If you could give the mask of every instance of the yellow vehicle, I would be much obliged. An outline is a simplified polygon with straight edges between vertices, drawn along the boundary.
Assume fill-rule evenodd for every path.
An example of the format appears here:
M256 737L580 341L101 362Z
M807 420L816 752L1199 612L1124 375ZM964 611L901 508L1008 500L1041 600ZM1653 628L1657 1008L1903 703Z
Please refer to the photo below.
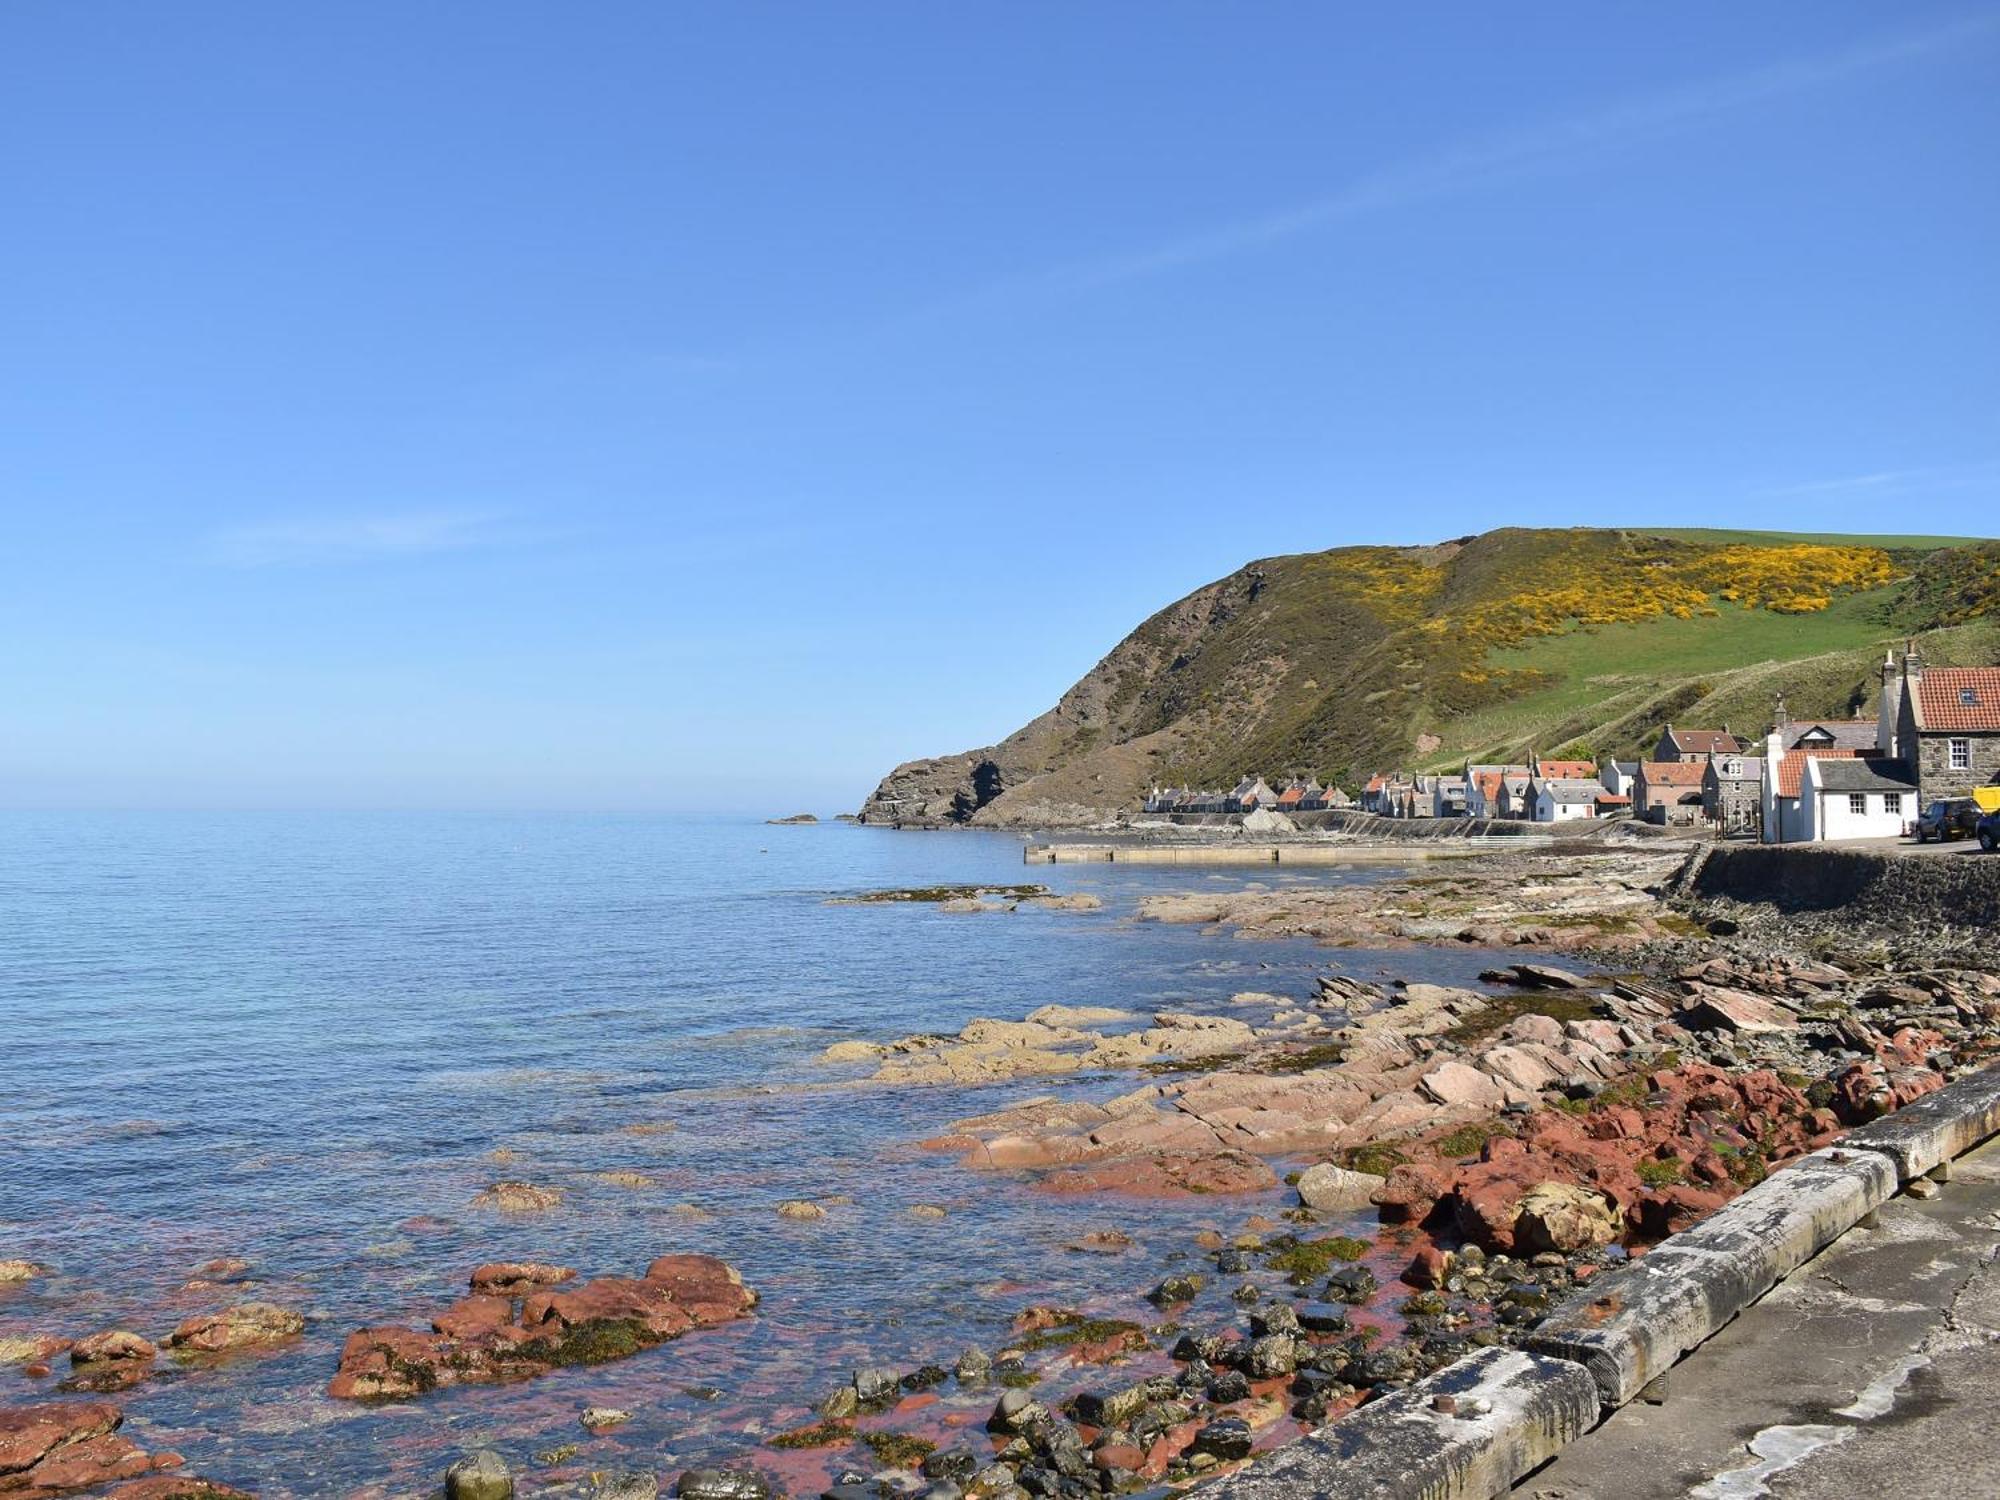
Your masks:
M2000 784L1990 786L1973 788L1970 795L1983 813L1993 813L2000 812Z

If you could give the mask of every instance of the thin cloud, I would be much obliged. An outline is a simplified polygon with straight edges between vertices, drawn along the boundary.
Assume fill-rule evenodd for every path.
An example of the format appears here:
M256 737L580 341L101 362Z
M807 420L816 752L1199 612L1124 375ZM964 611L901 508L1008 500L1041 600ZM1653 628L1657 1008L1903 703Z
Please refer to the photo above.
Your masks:
M360 516L286 519L226 528L209 537L208 553L211 561L238 568L340 563L468 551L512 544L520 538L506 526L507 516L502 512L434 510Z
M1915 490L1931 491L1961 488L1971 485L1990 483L2000 466L2000 461L1956 466L1940 466L1878 471L1809 481L1757 491L1756 498L1776 498L1850 494L1896 493Z
M2000 29L2000 16L1987 14L1833 53L1792 60L1643 96L1596 112L1457 144L1428 156L1402 160L1364 175L1332 194L1137 251L1086 261L997 284L965 300L974 304L1004 301L1025 293L1090 289L1250 252L1350 219L1437 199L1686 132L1724 114L1836 84L1864 73L1962 48Z

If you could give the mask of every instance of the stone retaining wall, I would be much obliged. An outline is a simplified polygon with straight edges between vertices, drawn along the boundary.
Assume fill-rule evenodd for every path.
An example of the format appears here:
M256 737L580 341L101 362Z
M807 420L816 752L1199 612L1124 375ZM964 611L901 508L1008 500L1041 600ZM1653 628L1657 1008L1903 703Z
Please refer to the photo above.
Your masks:
M1769 904L1789 913L1842 910L1858 921L1873 924L2000 926L2000 855L1984 855L1969 845L1939 854L1918 856L1844 850L1818 845L1724 846L1697 854L1682 881L1683 894Z

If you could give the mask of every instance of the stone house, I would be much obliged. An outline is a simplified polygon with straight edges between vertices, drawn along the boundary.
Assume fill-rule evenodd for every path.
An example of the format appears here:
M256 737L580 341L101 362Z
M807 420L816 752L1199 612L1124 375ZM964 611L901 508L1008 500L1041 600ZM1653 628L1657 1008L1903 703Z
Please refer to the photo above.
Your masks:
M1725 728L1718 730L1677 729L1669 723L1665 728L1652 758L1652 763L1677 762L1697 762L1717 753L1741 753L1745 746Z
M1706 757L1700 760L1642 761L1634 779L1633 804L1638 816L1648 822L1673 826L1693 826L1703 820L1701 787L1707 764Z
M1704 817L1725 835L1757 837L1761 834L1762 822L1764 759L1747 754L1734 753L1709 757L1704 766L1702 781L1702 804Z
M1450 817L1464 817L1467 813L1467 788L1464 776L1440 775L1435 778L1433 793L1433 816L1441 818Z
M1514 820L1531 820L1533 815L1533 798L1532 785L1534 780L1533 773L1523 768L1505 771L1501 778L1496 811L1491 816Z
M1966 795L1974 787L2000 782L2000 667L1927 668L1913 643L1906 648L1900 664L1886 656L1882 667L1883 689L1879 720L1881 753L1910 763L1921 802Z
M1261 777L1244 777L1229 794L1229 811L1247 813L1262 808L1271 808L1276 804L1277 795Z

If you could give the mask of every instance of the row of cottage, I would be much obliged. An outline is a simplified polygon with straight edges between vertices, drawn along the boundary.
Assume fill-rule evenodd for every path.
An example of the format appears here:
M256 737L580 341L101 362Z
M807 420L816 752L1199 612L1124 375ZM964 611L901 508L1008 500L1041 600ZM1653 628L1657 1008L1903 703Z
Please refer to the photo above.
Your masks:
M1553 822L1628 815L1658 824L1708 828L1725 835L1786 842L1894 836L1907 832L1927 803L2000 781L2000 667L1928 669L1913 646L1883 660L1878 714L1868 719L1792 720L1779 701L1775 725L1758 745L1728 731L1666 727L1648 760L1632 762L1531 759L1525 764L1466 763L1458 774L1378 774L1367 781L1358 800L1314 780L1293 780L1279 790L1251 776L1229 791L1155 790L1145 804L1149 813L1243 813L1262 808L1291 813L1346 808L1399 818L1465 817Z

